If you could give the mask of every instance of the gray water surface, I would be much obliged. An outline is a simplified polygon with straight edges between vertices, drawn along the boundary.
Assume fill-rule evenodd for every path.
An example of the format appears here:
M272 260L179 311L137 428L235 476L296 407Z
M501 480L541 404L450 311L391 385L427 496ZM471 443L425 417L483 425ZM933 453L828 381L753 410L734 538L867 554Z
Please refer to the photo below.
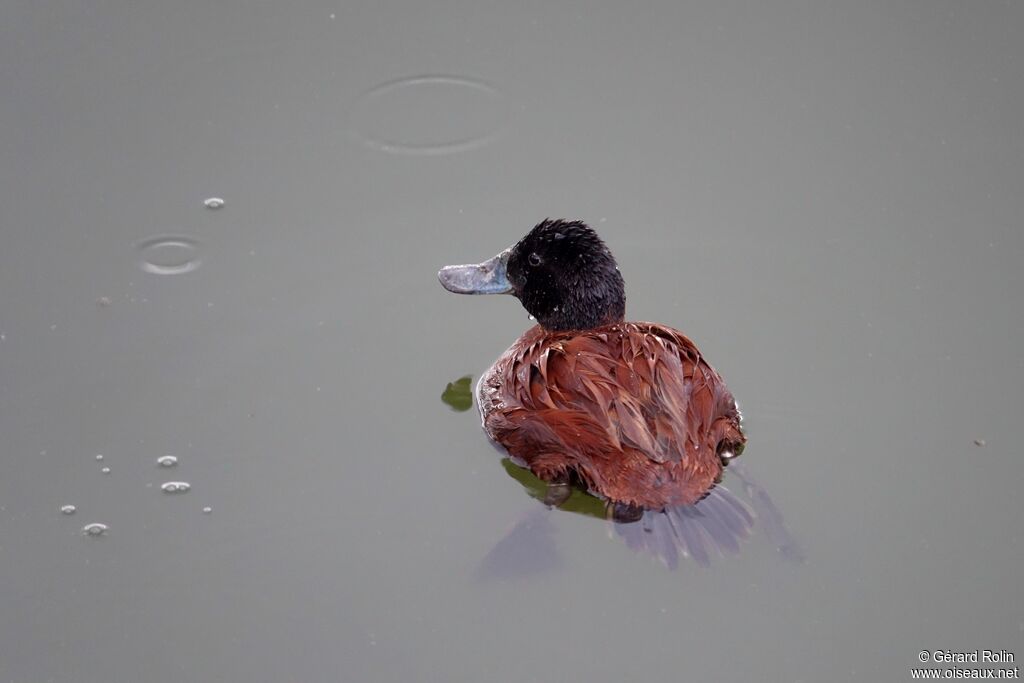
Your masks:
M1005 649L1024 657L1021 418L1024 401L1024 192L1024 4L946 2L462 3L41 2L0 5L0 682L352 681L907 681L921 650ZM486 441L474 411L456 412L439 399L449 382L479 375L531 322L512 297L454 297L436 283L437 268L491 257L547 216L587 219L616 253L628 290L627 318L674 325L696 340L741 402L751 443L740 460L753 489L731 472L722 483L760 516L735 553L681 558L673 571L592 515L544 509ZM800 551L787 553L772 530L782 525Z

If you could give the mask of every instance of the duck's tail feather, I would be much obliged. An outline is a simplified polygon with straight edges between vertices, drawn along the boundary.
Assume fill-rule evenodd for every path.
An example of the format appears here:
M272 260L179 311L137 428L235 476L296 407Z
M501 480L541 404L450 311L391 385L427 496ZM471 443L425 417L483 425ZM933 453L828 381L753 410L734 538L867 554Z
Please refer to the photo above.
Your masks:
M783 558L790 562L801 563L805 560L804 552L796 539L789 531L784 522L783 516L765 489L756 483L741 465L735 464L730 466L730 472L736 475L743 485L747 495L750 499L764 534L775 547Z
M624 523L612 522L615 532L631 549L649 554L657 558L670 569L676 569L680 556L690 558L700 566L709 567L713 557L739 553L740 543L751 535L755 517L751 509L724 486L717 486L703 499L694 505L673 507L660 511L646 511L638 523Z

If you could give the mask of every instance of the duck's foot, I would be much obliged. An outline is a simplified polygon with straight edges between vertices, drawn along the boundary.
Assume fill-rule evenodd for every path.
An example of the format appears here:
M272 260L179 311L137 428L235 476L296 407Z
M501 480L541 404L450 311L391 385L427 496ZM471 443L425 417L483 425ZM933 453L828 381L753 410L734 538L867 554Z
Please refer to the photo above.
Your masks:
M570 481L568 476L560 476L549 483L542 502L549 507L559 507L563 504L570 498L572 491Z
M642 518L644 511L642 507L628 503L614 502L611 507L612 517L613 521L620 523L630 523L638 521Z

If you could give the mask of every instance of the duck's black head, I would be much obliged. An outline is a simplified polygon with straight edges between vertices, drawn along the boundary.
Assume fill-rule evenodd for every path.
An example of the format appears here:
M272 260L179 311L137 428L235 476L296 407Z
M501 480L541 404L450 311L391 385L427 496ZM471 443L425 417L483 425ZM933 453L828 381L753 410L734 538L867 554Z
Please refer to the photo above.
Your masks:
M613 256L597 234L583 222L547 219L541 222L516 244L484 263L445 267L439 273L440 282L449 291L466 294L509 293L517 297L529 313L546 329L556 331L592 328L623 321L625 304L624 283Z

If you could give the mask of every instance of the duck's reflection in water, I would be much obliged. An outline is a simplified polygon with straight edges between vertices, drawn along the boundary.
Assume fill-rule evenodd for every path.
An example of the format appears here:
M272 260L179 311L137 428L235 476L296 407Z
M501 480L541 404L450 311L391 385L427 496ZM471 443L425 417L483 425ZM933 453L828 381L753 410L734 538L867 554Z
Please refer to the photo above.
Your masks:
M669 508L663 511L646 511L638 522L625 524L613 522L614 531L633 551L641 551L659 558L669 569L676 569L680 556L692 558L699 566L709 566L714 555L734 555L739 553L741 543L752 535L756 517L752 509L725 487L718 485L702 500L691 506Z
M558 509L607 520L609 536L619 538L633 551L654 557L671 570L688 561L700 567L708 567L717 559L739 555L746 542L754 536L762 536L775 547L782 558L791 562L802 562L803 554L794 538L786 528L782 515L768 494L743 467L734 462L728 467L726 480L735 478L743 492L742 496L721 483L697 504L658 511L646 511L638 521L627 523L610 520L604 501L575 488L569 497ZM556 569L561 561L555 538L554 511L546 507L538 507L528 513L493 547L480 564L478 576L485 579L521 578ZM547 495L547 484L505 458L502 463L507 473L522 484L531 496L543 502Z
M480 579L502 579L523 578L548 572L559 567L562 561L554 535L555 527L551 518L552 511L541 506L536 506L522 517L509 532L505 534L487 554L478 567L477 574Z
M734 463L728 468L741 482L747 496L750 500L761 532L766 538L777 550L784 559L796 563L802 563L805 558L802 549L796 539L787 529L780 511L775 505L767 491L762 487L749 475L745 466L739 463Z
M505 457L501 461L507 474L521 484L530 496L545 503L525 514L485 557L478 568L480 578L508 578L528 576L556 569L561 561L557 547L551 502L557 497L557 509L606 520L610 536L620 538L631 550L657 558L668 568L674 569L687 560L701 567L709 567L716 559L738 555L748 540L760 535L773 546L784 560L799 563L805 558L799 545L786 526L781 513L765 489L757 483L744 464L733 460L726 469L724 481L713 488L705 498L693 505L658 511L645 511L639 521L627 523L612 520L605 502L575 486L568 495L551 496L548 484ZM470 376L448 384L441 399L457 412L468 411L473 405L470 388ZM495 449L504 455L501 445L491 442Z
M804 557L799 545L786 527L781 513L765 490L753 480L743 467L735 463L728 469L741 483L749 502L743 500L726 486L719 484L702 500L694 505L667 509L663 511L646 511L638 523L628 524L614 523L614 531L632 550L644 552L658 558L670 569L677 568L680 556L690 558L700 566L708 567L716 556L738 555L745 540L756 534L763 535L785 560L798 563L803 561Z

